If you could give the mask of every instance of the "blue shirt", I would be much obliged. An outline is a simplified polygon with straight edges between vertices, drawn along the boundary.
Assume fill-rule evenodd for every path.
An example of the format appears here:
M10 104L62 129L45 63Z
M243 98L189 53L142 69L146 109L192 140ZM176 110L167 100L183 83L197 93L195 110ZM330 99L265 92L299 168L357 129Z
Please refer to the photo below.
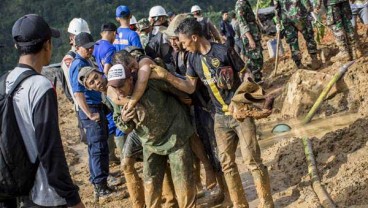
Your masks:
M104 64L111 64L112 66L112 56L114 55L115 51L115 47L109 41L100 39L102 40L97 41L94 47L93 56L94 56L100 71L103 72L104 68Z
M117 30L116 38L114 42L114 45L116 49L116 51L119 51L124 49L129 46L135 46L141 48L142 48L141 42L139 37L138 33L128 28L125 28L119 27Z
M78 74L80 69L86 66L91 66L89 62L85 59L81 57L77 52L76 56L71 65L69 70L69 77L73 93L82 92L84 93L86 99L86 103L90 105L94 105L101 104L102 102L101 93L96 91L92 91L88 90L82 85L78 82Z

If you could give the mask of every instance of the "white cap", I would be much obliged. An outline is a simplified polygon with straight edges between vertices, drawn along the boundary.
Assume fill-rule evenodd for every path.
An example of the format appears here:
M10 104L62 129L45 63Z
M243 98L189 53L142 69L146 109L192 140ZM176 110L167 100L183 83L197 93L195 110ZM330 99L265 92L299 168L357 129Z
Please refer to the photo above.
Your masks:
M167 16L167 14L164 8L163 7L158 5L159 6L155 6L151 8L149 12L149 16L150 18L154 17L163 16Z
M107 78L108 82L107 85L110 86L116 87L120 87L127 78L131 77L131 75L130 71L125 68L124 67L124 66L120 64L115 64L117 65L114 65L109 69Z
M74 18L70 23L68 28L68 32L72 34L77 35L82 32L85 32L90 34L90 32L88 24L84 19L80 18Z
M134 15L133 15L130 20L130 25L138 24L137 23L137 21Z
M198 11L201 11L201 8L197 5L195 5L191 7L191 13Z

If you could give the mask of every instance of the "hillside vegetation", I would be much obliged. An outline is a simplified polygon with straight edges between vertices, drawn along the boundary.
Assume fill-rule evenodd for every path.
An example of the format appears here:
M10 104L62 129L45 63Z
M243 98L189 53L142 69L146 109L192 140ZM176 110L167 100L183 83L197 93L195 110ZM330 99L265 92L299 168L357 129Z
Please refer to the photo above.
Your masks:
M61 30L62 36L60 39L54 40L53 58L52 62L55 63L60 61L69 48L68 41L67 27L71 19L75 17L81 17L88 21L93 36L96 40L100 38L99 33L99 29L101 24L108 21L115 22L115 8L119 5L124 4L130 7L135 16L139 19L148 16L149 9L153 6L160 4L168 11L173 11L177 13L184 12L189 12L192 5L197 4L212 17L217 16L219 21L221 9L233 10L236 0L222 1L224 0L205 0L201 1L187 0L180 1L174 0L164 0L166 1L152 0L121 1L115 0L82 0L76 1L68 0L64 1L56 0L35 0L31 1L25 0L0 0L0 13L1 17L0 28L0 47L0 63L0 71L8 70L13 68L17 61L17 53L14 48L11 33L12 26L17 19L25 14L34 13L41 15L48 21L50 25ZM255 5L256 1L252 0L252 4Z

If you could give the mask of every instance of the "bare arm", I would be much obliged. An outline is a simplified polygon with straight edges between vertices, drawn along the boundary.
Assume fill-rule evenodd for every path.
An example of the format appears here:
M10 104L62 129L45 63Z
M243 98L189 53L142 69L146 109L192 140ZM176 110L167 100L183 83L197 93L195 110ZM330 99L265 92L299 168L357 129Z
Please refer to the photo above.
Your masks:
M184 80L173 75L166 70L159 66L155 65L150 65L151 69L152 69L151 78L167 80L166 81L169 83L179 90L180 90L189 94L191 94L195 92L197 82L197 78L193 78L189 77L188 76L186 80Z
M81 109L87 116L90 120L99 121L100 119L100 115L97 113L91 113L90 109L89 108L85 98L84 93L80 92L75 92L74 95L77 101L78 105Z
M150 79L151 70L150 66L151 64L155 64L151 59L145 58L146 59L142 59L139 64L138 77L137 81L135 85L133 93L127 107L128 110L134 108L135 106L143 95L146 89L148 82L149 77Z

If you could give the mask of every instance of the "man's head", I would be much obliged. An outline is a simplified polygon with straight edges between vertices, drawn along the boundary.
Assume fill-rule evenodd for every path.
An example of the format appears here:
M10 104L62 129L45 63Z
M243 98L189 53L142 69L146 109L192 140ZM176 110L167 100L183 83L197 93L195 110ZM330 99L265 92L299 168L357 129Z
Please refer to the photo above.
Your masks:
M238 19L236 17L236 13L234 12L230 12L229 15L230 18L233 19Z
M131 16L131 12L129 8L128 7L124 5L121 5L116 8L116 20L122 24L122 23L126 24L125 23L129 24Z
M163 31L164 35L165 33L169 39L171 45L175 51L178 51L183 50L182 44L179 41L178 35L175 32L175 31L180 24L187 16L186 14L180 14L176 16L175 17L172 21L167 29Z
M149 21L155 25L159 26L160 25L164 25L168 23L167 18L168 17L166 12L164 8L163 7L158 5L151 8L149 12Z
M170 23L176 16L176 14L174 12L171 11L167 12L167 13L169 20Z
M130 47L129 47L125 49L117 52L113 55L112 61L113 65L119 64L123 65L126 69L133 73L138 71L139 67L139 64L136 59L132 56L130 52L126 51L130 49ZM134 50L134 48L131 49Z
M87 59L91 57L93 52L95 41L94 43L93 37L89 34L85 32L82 32L75 37L75 45L77 49L78 54L84 58L85 59Z
M101 27L101 35L103 39L107 40L111 43L113 43L115 39L116 35L117 28L116 25L110 22L109 23L103 24Z
M130 20L130 24L129 28L134 31L137 31L138 27L137 29L137 23L138 23L134 15L133 14Z
M75 41L74 43L75 36L82 32L85 32L90 34L90 30L88 24L84 19L80 18L74 18L69 24L68 30L69 36L69 43L71 46L75 46Z
M21 56L25 55L34 54L41 54L43 58L39 60L42 61L42 65L48 65L51 59L51 52L52 48L51 39L52 37L56 38L60 37L60 31L50 28L46 21L42 17L35 14L28 14L18 19L13 26L12 31L12 36L16 47L18 51Z
M199 49L200 43L207 40L204 38L201 25L200 24L195 18L187 18L181 22L177 28L176 27L175 33L178 34L179 40L185 50L186 50L193 53L198 51Z
M191 7L191 13L192 13L194 17L200 17L203 15L201 14L202 12L201 8L197 5L195 5Z
M225 10L221 12L222 16L222 19L225 21L229 20L228 19L228 11Z
M78 74L78 82L83 85L86 89L91 90L103 92L106 92L107 86L107 81L102 72L99 71L98 68L88 66L81 68L81 69Z
M107 86L114 88L115 90L118 94L118 96L127 97L132 95L133 90L134 86L133 82L133 78L130 70L125 68L122 64L116 64L111 67L108 73L108 77L107 79L108 81Z

